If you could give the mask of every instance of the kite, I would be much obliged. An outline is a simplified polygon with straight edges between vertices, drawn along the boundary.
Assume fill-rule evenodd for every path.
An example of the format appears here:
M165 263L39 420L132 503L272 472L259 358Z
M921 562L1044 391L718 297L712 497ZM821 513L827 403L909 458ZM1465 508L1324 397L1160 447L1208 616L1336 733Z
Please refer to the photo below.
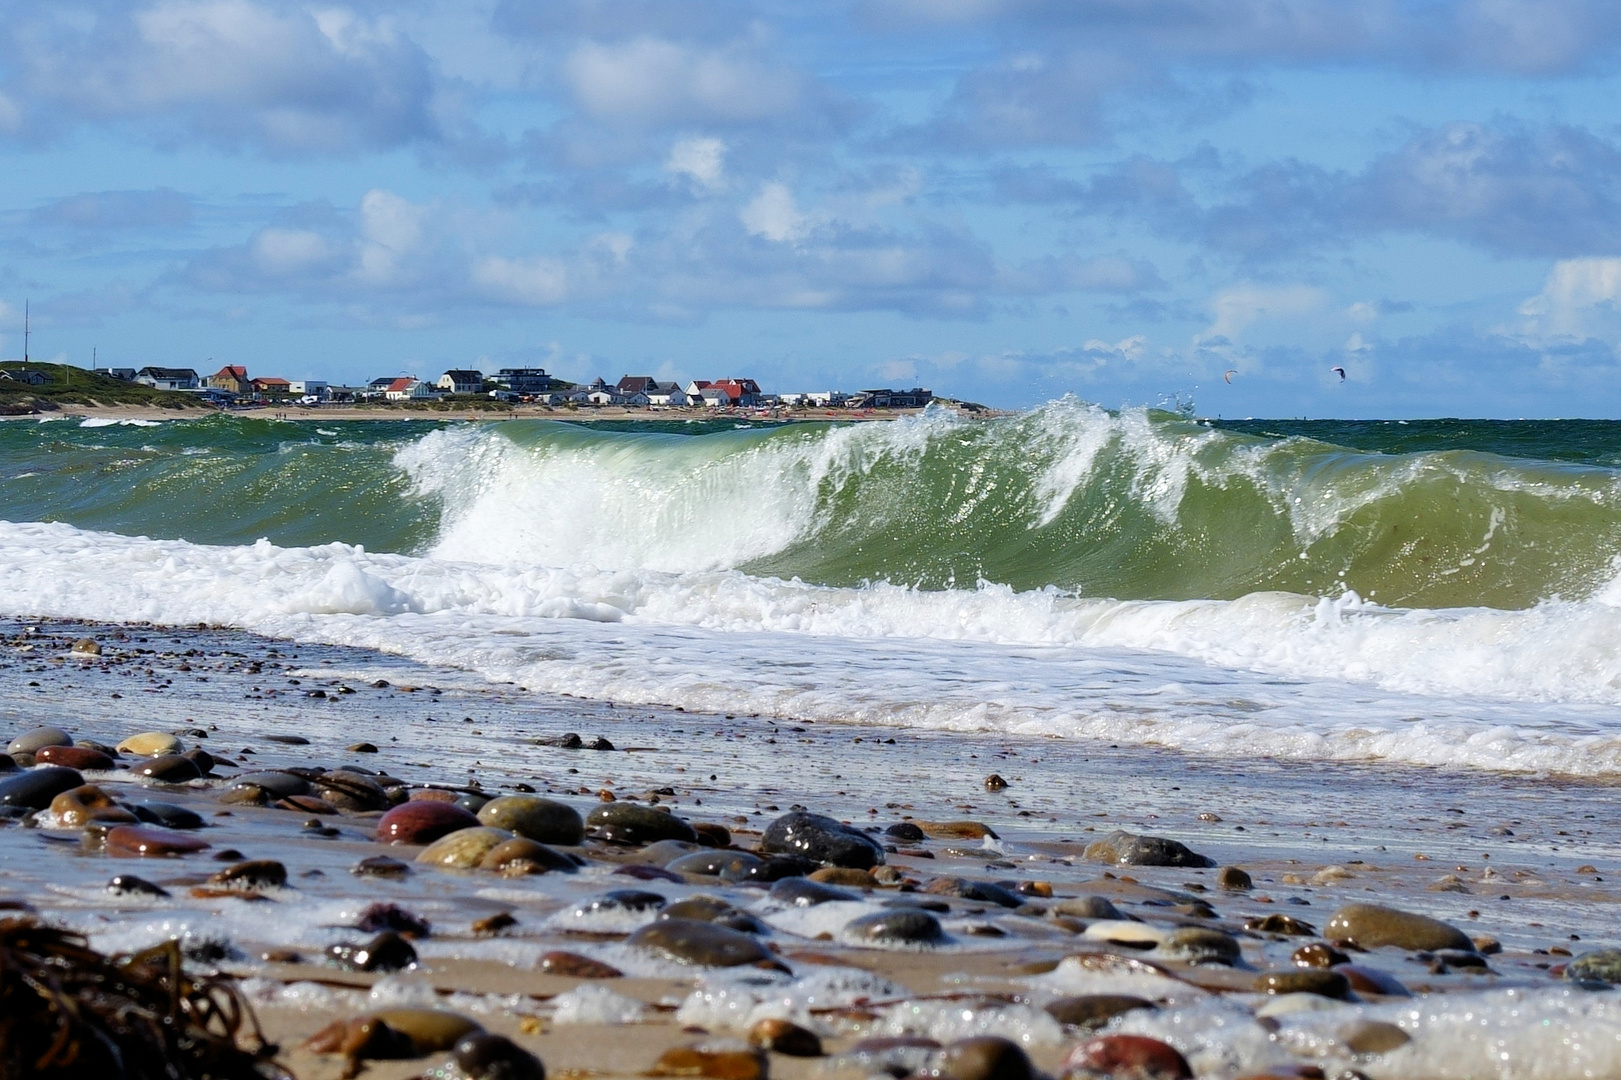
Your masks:
M1344 368L1340 366L1331 367L1331 372L1337 373L1342 383L1347 378L1347 374Z
M1237 369L1230 369L1224 373L1224 381L1229 384L1231 383L1231 378L1233 375L1238 373Z

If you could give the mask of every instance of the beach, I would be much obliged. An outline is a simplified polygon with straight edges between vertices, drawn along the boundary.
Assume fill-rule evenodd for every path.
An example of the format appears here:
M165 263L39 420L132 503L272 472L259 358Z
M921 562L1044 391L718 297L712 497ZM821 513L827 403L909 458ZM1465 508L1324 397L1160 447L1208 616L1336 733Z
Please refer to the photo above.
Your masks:
M0 629L0 720L13 736L44 724L108 746L144 731L171 732L214 757L213 777L166 784L135 776L136 754L84 778L126 804L164 802L200 813L201 829L164 831L210 845L183 857L143 858L94 853L47 813L0 831L8 872L0 899L22 902L111 952L137 949L170 935L238 978L298 1077L338 1076L343 1059L296 1047L335 1018L403 1006L448 1007L536 1052L554 1074L637 1075L696 1032L740 1038L764 1015L794 1019L819 1034L841 1075L866 1075L872 1061L837 1056L873 1036L911 1034L945 1041L986 1032L1012 1038L1049 1071L1082 1039L1040 1008L1078 993L1132 992L1161 1004L1117 1020L1113 1029L1169 1037L1202 1076L1245 1075L1288 1062L1383 1076L1547 1076L1547 1019L1570 1023L1584 1038L1560 1051L1598 1076L1615 1068L1621 1013L1607 994L1559 978L1571 955L1613 934L1620 848L1591 811L1614 786L1451 771L1257 761L1219 764L1166 751L1004 735L943 734L640 708L530 693L367 650L292 644L226 630L7 621ZM379 855L411 863L423 846L375 843L379 811L322 812L224 801L243 773L355 766L405 783L492 796L528 789L577 808L655 804L690 822L724 826L741 853L756 848L767 825L795 806L878 830L913 821L936 835L889 845L882 887L839 886L848 897L798 909L765 884L727 883L696 872L630 876L646 846L593 841L558 847L586 860L580 871L514 875L413 864L404 879L356 877L353 867ZM1263 972L1304 971L1289 959L1345 904L1373 903L1431 915L1465 931L1473 947L1452 952L1384 947L1355 955L1356 965L1399 980L1391 996L1364 991L1347 1000L1253 992ZM793 973L691 967L623 941L657 912L589 908L589 901L629 887L675 901L711 895L758 919L771 954ZM360 918L372 904L391 904L433 927L414 942L418 965L396 973L344 970L326 956L332 946L366 940ZM1223 888L1216 868L1124 866L1085 856L1087 844L1116 830L1171 838L1252 879L1250 889ZM944 936L928 945L850 940L843 927L907 897L932 904ZM285 885L237 891L208 887L211 874L253 858L285 865ZM1236 943L1240 956L1191 964L1165 937L1192 926ZM543 972L541 957L561 949L615 966L624 977L588 980ZM1356 1053L1343 1040L1374 1021L1396 1025L1410 1040L1378 1054ZM1114 955L1155 965L1116 972L1063 965L1070 956ZM1110 900L1126 923L1062 915L1087 896ZM165 898L108 893L108 880L133 873L166 890ZM769 1067L778 1076L821 1075L825 1061L772 1054ZM422 1060L371 1063L365 1075L417 1076ZM1245 928L1275 914L1312 927L1286 935ZM1463 1039L1474 1018L1492 1018L1491 1053ZM994 882L1013 893L1015 908L961 893ZM472 925L505 913L516 921L497 935L479 937Z
M1249 429L1062 402L1019 416L970 419L937 409L888 424L371 422L100 416L0 425L0 729L13 740L0 901L118 956L177 941L189 972L229 976L296 1077L451 1075L445 1031L498 1033L557 1075L873 1076L949 1066L960 1079L1120 1072L1133 1053L1199 1076L1552 1077L1621 1071L1615 915L1621 846L1605 826L1621 764L1608 443L1584 428Z

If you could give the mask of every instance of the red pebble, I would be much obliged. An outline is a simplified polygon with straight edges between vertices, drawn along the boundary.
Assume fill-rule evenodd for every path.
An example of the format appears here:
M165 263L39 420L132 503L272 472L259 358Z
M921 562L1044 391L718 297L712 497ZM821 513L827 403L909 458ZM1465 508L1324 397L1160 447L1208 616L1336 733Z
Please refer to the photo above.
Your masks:
M1185 1058L1173 1047L1156 1039L1134 1035L1108 1035L1093 1038L1075 1047L1066 1060L1063 1071L1078 1070L1102 1076L1151 1080L1188 1080L1194 1075Z
M81 770L110 770L116 767L114 760L102 752L87 747L71 746L46 746L35 752L35 763L64 766Z
M124 825L113 828L106 833L105 848L107 855L129 857L164 857L185 855L206 849L211 846L206 842L176 831L156 827Z
M378 822L376 837L379 842L395 844L427 844L460 829L478 827L481 823L475 815L454 803L426 800L411 800L389 810Z

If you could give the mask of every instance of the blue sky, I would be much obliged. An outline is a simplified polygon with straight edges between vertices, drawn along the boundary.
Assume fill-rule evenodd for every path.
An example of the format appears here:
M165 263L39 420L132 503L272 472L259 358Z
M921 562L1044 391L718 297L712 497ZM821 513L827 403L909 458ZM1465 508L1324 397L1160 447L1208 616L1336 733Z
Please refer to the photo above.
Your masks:
M384 374L540 364L568 377L754 375L773 390L906 384L1013 408L1069 393L1110 406L1191 399L1201 414L1343 416L1621 416L1621 5L1601 0L844 0L810 6L763 0L514 0L303 5L262 0L1 3L0 354L20 357L23 299L32 301L35 358L120 364L247 365L253 373L359 381Z

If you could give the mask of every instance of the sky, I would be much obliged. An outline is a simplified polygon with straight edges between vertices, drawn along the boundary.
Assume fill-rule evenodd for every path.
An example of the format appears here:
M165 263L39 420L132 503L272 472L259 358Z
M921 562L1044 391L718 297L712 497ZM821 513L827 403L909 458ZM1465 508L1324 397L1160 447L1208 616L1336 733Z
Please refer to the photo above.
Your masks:
M926 385L938 393L1015 409L1070 394L1107 406L1188 404L1203 416L1621 416L1621 4L1600 0L835 0L810 5L761 0L400 0L325 5L259 0L0 0L0 356L21 358L24 302L31 308L30 357L89 365L158 364L354 383L385 375L538 365L570 379L755 377L769 391Z

